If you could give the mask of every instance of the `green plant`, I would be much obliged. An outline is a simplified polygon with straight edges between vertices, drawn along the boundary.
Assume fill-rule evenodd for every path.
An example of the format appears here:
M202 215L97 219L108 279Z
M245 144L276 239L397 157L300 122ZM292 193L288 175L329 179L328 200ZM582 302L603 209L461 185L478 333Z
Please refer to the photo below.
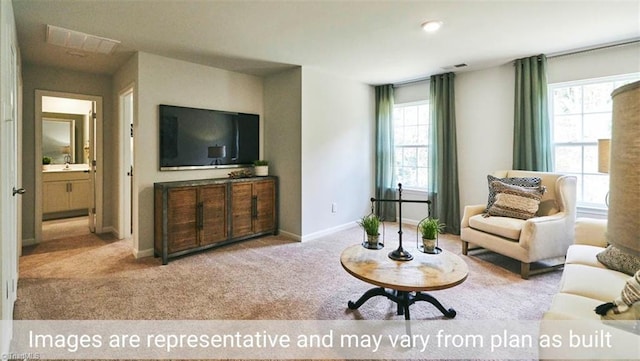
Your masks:
M428 218L422 221L421 221L418 227L419 230L422 235L422 238L429 239L436 239L437 235L443 231L445 226L445 223L440 223L438 219Z
M45 155L42 159L42 164L45 165L51 164L52 159L50 157L46 156Z
M269 162L266 160L255 160L254 162L254 166L267 166Z
M358 221L357 222L365 231L368 235L379 235L378 231L379 227L381 221L379 217L373 214L369 214L369 215L363 217Z

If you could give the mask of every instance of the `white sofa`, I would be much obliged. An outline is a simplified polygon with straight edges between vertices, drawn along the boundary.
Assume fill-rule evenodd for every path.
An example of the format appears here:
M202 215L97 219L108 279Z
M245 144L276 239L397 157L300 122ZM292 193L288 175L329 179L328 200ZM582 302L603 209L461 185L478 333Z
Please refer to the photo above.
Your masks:
M559 291L554 297L550 308L543 318L576 319L587 319L600 320L600 316L594 312L595 307L606 302L610 302L619 297L621 292L630 276L624 273L609 269L596 259L596 255L607 247L607 242L605 237L606 225L606 220L579 218L576 220L575 241L568 249Z
M542 331L549 333L559 333L559 329L567 330L570 326L588 335L598 332L612 334L613 348L569 348L566 343L559 349L540 349L540 359L574 358L613 359L628 359L630 355L638 355L634 359L640 358L640 336L626 328L613 327L594 312L595 307L618 298L627 280L632 276L608 268L597 260L596 255L606 249L607 243L605 236L607 220L576 218L575 240L568 250L558 293L554 297L549 309L543 316Z

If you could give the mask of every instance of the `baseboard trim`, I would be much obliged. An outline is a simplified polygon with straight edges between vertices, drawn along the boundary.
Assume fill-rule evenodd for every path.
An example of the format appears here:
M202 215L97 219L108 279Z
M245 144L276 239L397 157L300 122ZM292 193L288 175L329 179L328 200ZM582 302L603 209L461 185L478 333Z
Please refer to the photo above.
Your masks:
M301 242L311 241L331 234L344 230L358 226L354 221L330 228L326 229L306 235L300 237Z

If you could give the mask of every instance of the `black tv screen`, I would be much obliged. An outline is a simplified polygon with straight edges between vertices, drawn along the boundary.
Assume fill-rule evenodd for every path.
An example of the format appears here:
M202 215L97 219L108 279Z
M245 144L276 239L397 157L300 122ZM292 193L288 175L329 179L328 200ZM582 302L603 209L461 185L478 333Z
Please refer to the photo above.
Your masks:
M160 170L170 170L242 166L251 164L259 158L259 115L165 105L159 105L160 157Z

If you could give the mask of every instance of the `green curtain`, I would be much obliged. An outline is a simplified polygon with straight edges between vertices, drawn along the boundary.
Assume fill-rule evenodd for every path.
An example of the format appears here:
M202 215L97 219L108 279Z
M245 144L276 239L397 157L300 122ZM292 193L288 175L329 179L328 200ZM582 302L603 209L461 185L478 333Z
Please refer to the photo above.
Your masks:
M392 84L375 86L376 136L376 168L375 191L375 198L380 199L395 199L395 189L393 167L394 163L393 122L394 93ZM376 214L384 220L392 222L396 220L396 202L376 202Z
M542 54L535 56L516 60L515 99L513 152L513 169L536 171L552 171L552 158L550 125L548 111L546 61L546 56Z
M432 216L445 224L445 233L460 234L460 210L458 172L455 110L454 73L448 73L431 76L430 81L431 134L431 142L430 163L432 171L430 172L431 178L429 184L431 188L430 197L432 201Z

